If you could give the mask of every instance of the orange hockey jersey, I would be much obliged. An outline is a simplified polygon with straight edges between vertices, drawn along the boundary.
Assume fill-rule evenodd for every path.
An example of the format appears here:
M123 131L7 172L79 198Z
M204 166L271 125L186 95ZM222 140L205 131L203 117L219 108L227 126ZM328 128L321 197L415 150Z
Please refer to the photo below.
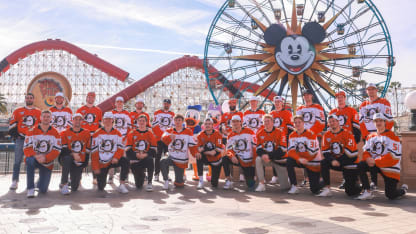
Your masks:
M325 118L324 111L321 105L317 104L313 104L309 106L307 106L303 105L297 108L296 113L296 115L301 115L303 116L305 129L308 129L314 133L312 134L320 135L323 130L324 130L325 126Z
M395 135L392 131L388 130L380 134L376 132L370 134L367 138L366 144L364 146L363 161L370 157L374 158L377 166L385 176L398 180L400 180L400 175L401 165L400 165L402 153L402 148L401 143L399 137Z
M233 131L228 135L227 142L227 157L237 157L242 167L247 167L254 166L256 157L256 138L254 133L251 129L247 128L242 128L241 132L237 133Z
M289 132L293 131L294 129L292 119L292 115L291 111L287 110L283 110L279 111L275 110L270 113L274 119L274 127L278 128L282 130L284 135L287 136L288 136Z
M175 128L171 128L166 130L162 137L162 142L168 146L169 157L174 161L175 165L181 168L187 168L188 164L188 149L193 156L197 152L196 143L193 137L193 131L188 128L184 128L181 132L177 132ZM175 135L175 139L172 141L171 135Z
M322 152L325 158L327 158L331 160L335 159L339 161L344 164L352 164L357 161L358 152L356 143L354 137L350 131L341 128L340 132L334 133L332 131L328 131L323 135L322 144Z
M361 138L361 134L359 120L359 116L357 112L354 108L347 106L343 108L336 108L330 111L329 115L335 114L338 118L340 126L345 129L354 134L354 137L357 143Z
M95 106L91 107L87 107L86 105L78 109L77 112L78 113L82 114L84 119L83 120L81 126L86 130L90 131L91 135L92 134L100 127L100 124L102 120L102 112L100 108Z
M42 164L42 165L51 170L53 169L53 162L55 158L57 158L61 150L61 139L59 134L57 130L51 126L50 126L46 132L41 129L40 125L36 125L28 131L25 139L24 148L25 159L29 157L32 157L38 154L43 154L46 158L46 162Z
M224 149L224 145L222 143L222 135L216 130L212 130L214 131L210 134L209 134L205 131L200 132L197 137L197 148L202 147L203 151L201 152L215 150L219 151ZM223 155L219 154L215 156L206 156L207 160L215 166L219 165L222 161L221 160L222 156Z
M238 111L232 113L230 112L224 113L221 117L220 125L220 129L222 129L221 133L225 135L226 137L231 131L231 118L235 115L239 115L242 121L243 119L243 113Z
M173 127L173 119L175 115L175 113L171 111L158 110L154 113L152 125L152 129L156 136L157 140L161 140L161 138L164 132L169 128Z
M123 139L121 134L116 128L112 128L110 132L106 132L104 128L100 128L93 134L92 138L92 142L91 153L92 151L91 160L91 164L92 170L96 170L107 167L111 164L111 160L114 158L120 159L123 155L124 151Z
M383 98L379 98L372 102L369 100L364 101L360 106L359 113L359 121L363 139L365 139L371 132L376 132L376 128L372 118L375 113L382 113L386 120L386 129L392 129L394 123L391 111L391 106L389 101Z
M74 161L75 164L79 166L84 162L86 157L86 153L89 153L91 147L90 142L91 137L90 132L89 130L86 130L82 128L77 132L75 132L73 128L68 128L68 129L62 132L61 134L62 150L68 149L70 152L79 153L81 159L82 160L78 162Z
M52 126L60 133L67 129L67 128L72 126L72 111L71 109L67 107L63 107L62 109L59 109L54 106L49 109L52 113Z
M138 113L137 111L134 111L130 112L130 117L132 124L132 129L137 128L138 126L137 122L137 118L141 115L145 115L147 118L147 127L151 127L150 122L150 117L148 113L144 112Z
M279 128L273 127L272 131L271 132L267 132L264 128L259 131L256 136L257 142L257 150L261 155L263 151L264 152L267 153L271 153L279 149L280 148L285 154L287 151L287 144L286 137L283 133ZM272 160L279 163L283 163L285 159L286 157L287 159L287 154L286 154L281 158L269 158Z
M26 107L20 107L15 110L9 122L9 131L13 137L16 137L17 135L21 137L26 137L27 133L33 126L37 125L40 119L41 112L39 109L35 108L30 109Z
M127 150L131 149L135 152L147 152L151 149L156 150L157 143L156 139L154 135L151 131L147 130L145 131L141 131L137 129L133 129L128 133L127 137L127 141L125 150L127 151Z
M131 130L131 126L132 122L130 118L130 114L127 110L123 110L120 112L114 109L112 111L114 118L114 127L120 132L124 139L126 137L127 133Z
M300 165L299 159L302 158L306 159L309 162L304 166L312 171L316 172L320 172L320 158L318 153L319 149L319 144L316 135L309 130L305 130L299 134L295 131L290 134L289 139L288 156L296 160Z
M262 110L252 111L253 110L248 110L244 112L243 117L243 126L246 127L250 128L255 133L257 133L262 127L263 129L263 121L262 119L265 114L266 113Z

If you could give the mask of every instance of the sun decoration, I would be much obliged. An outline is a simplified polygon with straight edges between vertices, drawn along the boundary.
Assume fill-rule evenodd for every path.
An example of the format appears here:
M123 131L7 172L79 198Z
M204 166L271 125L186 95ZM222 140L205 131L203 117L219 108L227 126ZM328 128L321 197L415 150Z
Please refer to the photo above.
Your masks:
M265 53L232 57L235 59L244 60L258 61L268 64L260 69L260 72L266 72L269 74L267 79L255 93L256 96L273 84L287 77L292 96L292 108L296 109L299 84L304 87L304 80L305 76L314 81L332 95L336 94L318 72L329 72L332 70L321 63L330 60L339 60L357 57L357 55L351 54L326 53L321 51L329 47L332 41L322 42L326 36L326 31L329 27L347 7L347 5L322 26L316 22L310 22L303 24L297 21L296 2L293 0L293 8L291 22L286 22L286 30L278 19L278 24L273 24L268 28L252 15L248 13L249 17L257 24L264 34L264 39L266 43L260 43Z

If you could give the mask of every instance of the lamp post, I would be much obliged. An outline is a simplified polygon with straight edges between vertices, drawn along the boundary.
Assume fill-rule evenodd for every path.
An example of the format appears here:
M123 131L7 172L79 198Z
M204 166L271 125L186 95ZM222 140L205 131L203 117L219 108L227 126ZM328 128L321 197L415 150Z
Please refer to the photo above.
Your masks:
M407 94L404 101L405 106L411 111L411 124L409 130L414 131L416 131L416 90Z

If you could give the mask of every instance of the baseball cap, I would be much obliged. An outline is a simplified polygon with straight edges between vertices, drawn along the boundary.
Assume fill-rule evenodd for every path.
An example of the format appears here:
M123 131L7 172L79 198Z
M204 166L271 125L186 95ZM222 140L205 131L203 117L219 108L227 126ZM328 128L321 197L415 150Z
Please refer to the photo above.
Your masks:
M116 101L120 101L124 102L124 98L120 96L118 96L119 97L116 97L115 101L118 102Z
M232 115L231 121L241 121L241 117L238 115L234 115L233 117Z
M74 118L79 117L83 118L82 114L80 113L75 113L72 117L72 119L76 119Z
M109 118L113 119L114 117L112 113L113 112L105 112L103 116L103 119L108 118Z
M64 99L64 94L61 92L59 92L55 94L55 97L63 97Z
M139 97L136 98L136 103L140 102L144 103L144 99Z
M346 97L346 93L343 91L339 91L341 92L337 92L335 95L335 97L339 96L343 96Z
M373 88L377 88L376 84L372 83L368 83L367 87L365 88L367 89L373 87Z
M339 120L337 116L338 115L332 114L327 117L328 122L331 118L333 118L339 121Z
M171 100L169 99L165 99L164 98L163 103L166 103L171 104Z
M383 115L382 113L377 113L373 115L373 120L382 119L380 120L385 120L386 119Z

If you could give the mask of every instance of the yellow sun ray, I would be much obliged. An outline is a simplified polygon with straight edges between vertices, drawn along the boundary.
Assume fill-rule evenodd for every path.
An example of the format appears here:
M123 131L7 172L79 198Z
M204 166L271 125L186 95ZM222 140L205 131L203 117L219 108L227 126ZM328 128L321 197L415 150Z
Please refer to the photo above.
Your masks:
M267 27L256 18L254 16L247 12L247 13L252 20L254 20L261 30L264 32L267 30Z
M265 51L269 53L274 54L275 51L275 47L267 47L262 49L264 50L262 51Z
M279 65L276 63L270 63L273 64L272 68L267 72L272 73L274 73L272 72L279 71L281 69Z
M254 95L256 96L260 94L262 92L274 82L276 81L278 74L278 72L273 72L269 77L263 84L259 89L258 88Z
M321 71L325 72L326 71L330 71L330 69L324 65L321 64L317 62L314 62L311 67L312 69Z
M291 21L291 28L292 34L296 33L297 29L297 21L296 8L296 4L295 0L293 0L292 16Z
M298 75L297 76L297 80L299 81L302 86L304 86L304 74L302 73Z
M259 72L265 72L270 70L274 65L275 64L271 63L264 66L264 67L259 70Z
M277 78L277 82L283 79L286 75L287 74L288 74L286 71L282 70L281 69Z
M324 49L328 48L328 47L331 42L331 41L327 42L326 42L315 45L315 49L317 53L323 50Z

